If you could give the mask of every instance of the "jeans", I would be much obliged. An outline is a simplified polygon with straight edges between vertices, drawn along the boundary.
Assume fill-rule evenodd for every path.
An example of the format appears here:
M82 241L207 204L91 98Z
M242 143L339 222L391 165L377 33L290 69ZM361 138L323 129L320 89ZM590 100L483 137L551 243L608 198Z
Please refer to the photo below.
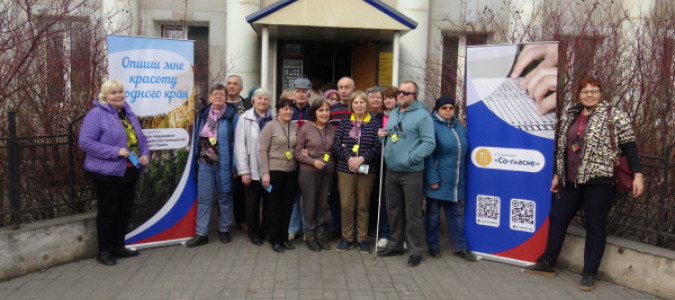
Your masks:
M300 207L300 193L299 190L294 198L293 203L292 211L289 224L288 231L289 234L297 234L305 230L305 226L304 221L302 209Z
M332 233L341 233L341 219L340 198L337 186L337 176L334 175L331 189L329 195L328 202L330 213L331 218L331 222L328 227L329 231Z
M467 241L464 234L463 219L464 199L457 202L451 201L439 200L431 198L426 198L426 209L425 224L427 243L429 249L439 249L439 245L440 217L440 209L443 208L448 226L449 235L451 243L455 252L459 251L468 250Z
M208 228L213 202L214 189L216 190L218 209L219 207L219 232L229 232L233 221L233 199L232 192L226 192L220 191L220 166L216 166L203 163L200 163L198 173L198 200L197 209L196 234L203 236L208 236Z

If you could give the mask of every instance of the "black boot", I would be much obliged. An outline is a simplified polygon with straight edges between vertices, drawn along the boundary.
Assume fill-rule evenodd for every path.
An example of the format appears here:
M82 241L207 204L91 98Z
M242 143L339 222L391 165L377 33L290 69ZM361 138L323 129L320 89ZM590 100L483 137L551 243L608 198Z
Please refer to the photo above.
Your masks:
M208 237L206 236L198 235L198 234L186 242L186 247L194 247L209 243L208 242Z
M115 259L112 255L110 251L100 251L96 258L96 260L100 263L104 265L111 266L116 264L116 260Z

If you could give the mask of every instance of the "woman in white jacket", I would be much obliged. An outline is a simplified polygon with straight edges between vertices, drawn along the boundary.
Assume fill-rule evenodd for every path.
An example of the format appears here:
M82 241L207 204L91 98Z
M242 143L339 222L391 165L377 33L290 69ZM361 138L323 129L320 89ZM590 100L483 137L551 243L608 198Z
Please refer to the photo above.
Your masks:
M240 116L236 127L234 148L237 170L238 175L242 177L242 182L244 186L246 219L248 226L248 235L251 242L255 245L262 245L262 240L263 236L261 228L261 219L260 215L261 199L263 188L261 182L261 168L259 156L259 146L260 132L267 122L274 118L275 114L269 106L270 100L270 91L260 88L254 92L251 100L254 107L246 111Z

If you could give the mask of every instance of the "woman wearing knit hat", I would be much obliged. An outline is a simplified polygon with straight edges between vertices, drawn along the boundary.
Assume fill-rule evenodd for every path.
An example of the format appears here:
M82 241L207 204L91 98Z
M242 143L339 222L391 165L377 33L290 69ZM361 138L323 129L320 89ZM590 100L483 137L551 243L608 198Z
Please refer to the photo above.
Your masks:
M466 239L464 235L462 218L465 200L465 164L467 149L466 131L457 119L455 111L455 100L448 96L443 96L438 99L432 112L436 142L436 147L433 153L425 159L424 180L424 194L426 198L426 204L425 227L430 256L436 258L441 256L439 248L440 208L444 210L448 226L449 234L454 254L468 261L476 261L476 256L469 251Z
M340 100L338 91L334 89L328 89L330 90L326 90L323 95L325 99L329 101L332 104L339 102Z

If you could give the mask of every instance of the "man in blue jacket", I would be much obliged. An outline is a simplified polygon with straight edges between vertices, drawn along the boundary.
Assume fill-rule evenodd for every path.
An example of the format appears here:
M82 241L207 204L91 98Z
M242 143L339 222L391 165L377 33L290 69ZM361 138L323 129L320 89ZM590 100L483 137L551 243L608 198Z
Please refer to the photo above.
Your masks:
M378 252L381 257L403 254L403 244L405 239L411 253L407 265L412 268L420 264L425 241L423 209L423 181L424 159L432 153L435 148L435 140L433 122L428 111L424 109L424 105L416 99L419 89L416 83L412 81L405 81L400 84L397 94L397 105L390 114L387 126L384 156L388 169L386 175L385 189L387 205L387 214L391 230L388 247ZM384 136L386 132L382 131L380 135Z

